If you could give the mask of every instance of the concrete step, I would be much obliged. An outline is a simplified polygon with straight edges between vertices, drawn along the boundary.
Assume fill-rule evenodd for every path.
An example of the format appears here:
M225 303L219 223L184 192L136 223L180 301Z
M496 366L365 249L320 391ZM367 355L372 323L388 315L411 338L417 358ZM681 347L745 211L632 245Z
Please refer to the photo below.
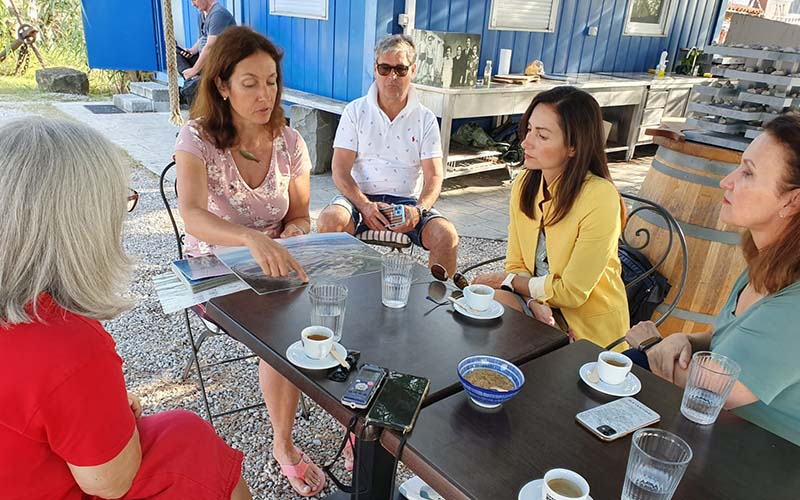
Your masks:
M113 97L113 102L115 106L129 113L153 112L154 108L153 101L137 95L131 94L115 94Z
M130 82L130 93L146 98L155 102L169 102L169 92L168 87L158 82Z

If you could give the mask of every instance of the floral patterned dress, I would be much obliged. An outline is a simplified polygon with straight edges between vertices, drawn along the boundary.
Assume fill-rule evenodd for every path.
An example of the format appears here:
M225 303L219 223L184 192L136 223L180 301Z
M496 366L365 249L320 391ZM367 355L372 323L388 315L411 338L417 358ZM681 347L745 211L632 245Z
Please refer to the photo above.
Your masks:
M208 211L227 221L260 231L272 238L277 238L283 230L283 220L289 209L289 185L291 180L310 172L311 164L307 146L298 132L290 127L283 127L282 132L274 139L269 172L260 186L252 188L241 177L230 150L217 149L202 133L202 126L194 119L183 126L178 135L175 150L187 152L201 159L206 164L208 184ZM185 254L194 256L212 253L215 246L199 240L188 233L185 239Z

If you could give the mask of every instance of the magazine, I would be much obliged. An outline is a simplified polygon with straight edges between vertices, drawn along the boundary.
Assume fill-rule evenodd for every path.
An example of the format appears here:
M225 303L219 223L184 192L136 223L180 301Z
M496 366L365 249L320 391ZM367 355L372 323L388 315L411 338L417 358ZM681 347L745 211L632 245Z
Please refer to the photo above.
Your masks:
M304 269L310 279L329 279L338 280L357 275L380 271L382 267L382 257L380 253L354 237L345 233L317 233L274 240L285 247ZM220 260L259 295L299 287L304 285L294 270L286 278L273 278L265 275L246 247L217 248L215 253Z
M237 276L214 255L205 255L207 256L191 257L185 259L177 260L172 263L172 268L176 275L193 293L197 293L223 285L231 283L239 280Z
M229 275L234 277L234 281L229 283L196 293L192 292L177 276L174 272L165 272L153 278L156 293L164 313L168 314L179 311L197 304L203 303L215 297L223 296L243 290L247 290L249 286L234 275Z

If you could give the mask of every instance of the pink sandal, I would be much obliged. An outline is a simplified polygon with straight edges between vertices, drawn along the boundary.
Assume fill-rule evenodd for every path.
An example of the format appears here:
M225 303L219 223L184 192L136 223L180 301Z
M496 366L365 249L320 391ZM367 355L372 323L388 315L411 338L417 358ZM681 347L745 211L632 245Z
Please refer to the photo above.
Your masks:
M352 472L354 468L354 449L356 441L356 437L353 433L349 433L349 438L345 446L344 450L348 450L352 451L349 459L345 454L344 463L345 468L348 472Z
M302 451L296 448L294 449L300 453L301 457L298 463L294 465L287 465L278 463L280 466L282 474L288 478L298 478L310 487L306 481L305 474L309 466L313 463L307 455ZM317 489L304 493L290 482L290 484L296 492L302 496L307 497L315 496L323 490L325 486L326 480L324 473L323 473L321 482Z

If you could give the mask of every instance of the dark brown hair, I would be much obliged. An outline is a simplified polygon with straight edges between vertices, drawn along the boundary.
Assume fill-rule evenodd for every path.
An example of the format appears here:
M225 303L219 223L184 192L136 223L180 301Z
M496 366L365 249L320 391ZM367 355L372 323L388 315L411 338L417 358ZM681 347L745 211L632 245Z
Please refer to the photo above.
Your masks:
M794 213L791 217L784 233L779 236L778 240L761 250L757 248L749 230L743 235L742 244L743 252L748 265L750 282L756 290L762 293L774 293L799 280L800 274L800 213ZM784 146L787 161L783 176L783 185L778 187L781 195L793 189L800 189L800 113L795 112L780 115L765 125L765 132Z
M223 100L215 82L217 76L224 82L228 82L238 63L244 59L259 52L267 53L276 62L277 78L277 91L270 119L265 127L273 137L281 133L282 127L286 125L281 99L283 87L281 65L282 53L271 41L247 27L228 27L211 46L201 73L201 79L195 100L192 106L190 116L200 122L207 137L219 149L225 149L237 144L238 138L234 125L229 101Z
M554 194L552 215L544 224L551 225L561 221L571 209L581 190L587 171L612 182L606 158L602 115L598 104L590 94L571 86L562 86L538 94L532 101L520 122L518 133L520 141L524 140L528 130L529 119L535 107L544 104L551 106L558 116L566 146L574 149L575 153L568 161L566 168L559 181L559 188ZM535 199L543 179L542 172L538 170L527 170L523 175L520 200L520 210L529 217L533 218ZM620 198L622 215L624 221L624 206Z

